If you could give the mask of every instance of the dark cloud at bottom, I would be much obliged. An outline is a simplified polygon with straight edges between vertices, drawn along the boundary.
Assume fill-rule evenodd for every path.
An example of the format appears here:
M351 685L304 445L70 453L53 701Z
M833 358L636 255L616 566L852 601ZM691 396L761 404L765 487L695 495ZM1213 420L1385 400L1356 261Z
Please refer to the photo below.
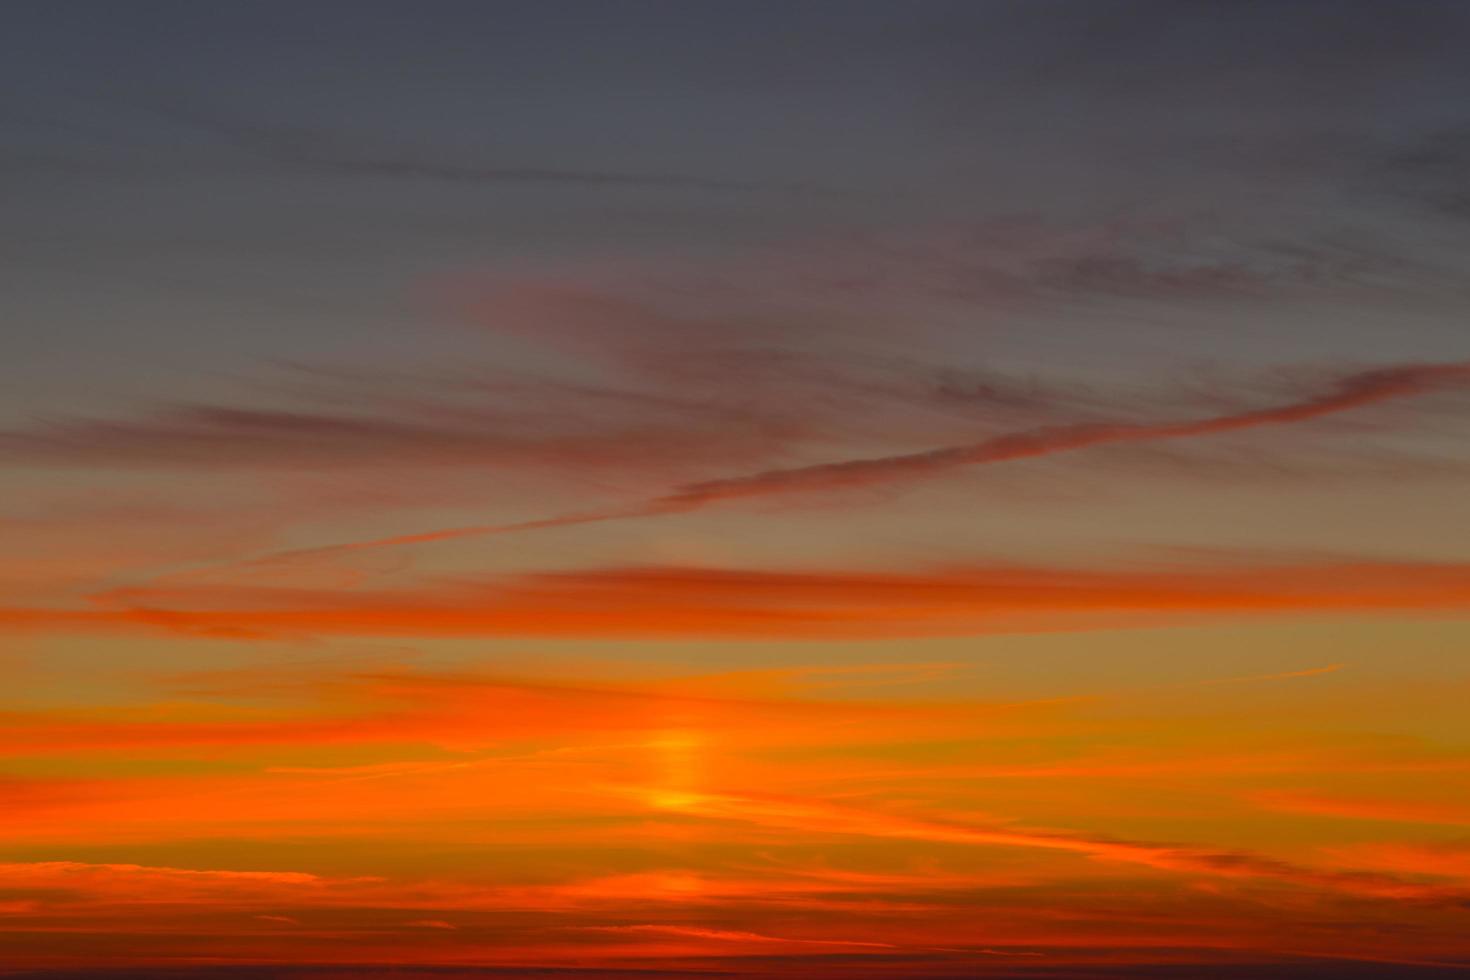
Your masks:
M6 972L0 975L21 980L380 980L500 980L568 977L572 980L616 980L644 978L663 980L746 980L799 974L809 980L831 980L866 977L901 977L905 980L952 980L956 977L982 977L995 980L1437 980L1470 976L1470 965L1424 965L1328 960L1260 960L1234 959L1229 962L1084 966L1020 966L986 963L977 965L973 959L950 965L912 961L859 964L849 957L804 957L787 961L775 971L750 972L724 964L705 969L682 970L527 967L317 966L228 966L172 969L168 968Z

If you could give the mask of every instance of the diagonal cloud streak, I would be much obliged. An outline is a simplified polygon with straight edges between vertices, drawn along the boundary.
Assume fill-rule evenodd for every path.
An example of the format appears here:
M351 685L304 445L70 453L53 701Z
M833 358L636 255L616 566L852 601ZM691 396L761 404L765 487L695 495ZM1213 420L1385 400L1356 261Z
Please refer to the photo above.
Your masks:
M1101 445L1181 439L1302 422L1375 404L1421 395L1470 381L1470 361L1438 364L1403 365L1360 372L1341 378L1332 391L1284 405L1191 420L1154 423L1079 424L1042 427L973 443L920 452L756 472L744 476L688 484L662 496L624 508L571 514L516 523L472 525L279 553L247 564L318 557L376 548L406 546L473 537L660 516L696 510L728 500L776 496L791 493L862 488L937 477L959 469L1074 451Z
M934 475L964 467L1060 453L1104 444L1185 438L1309 420L1384 401L1421 394L1447 384L1470 379L1470 362L1438 365L1413 365L1362 372L1341 380L1333 392L1287 405L1188 421L1147 424L1088 424L1045 427L970 444L916 453L761 472L743 477L692 484L656 502L666 506L687 505L698 506L731 498L771 495L790 491L863 487Z

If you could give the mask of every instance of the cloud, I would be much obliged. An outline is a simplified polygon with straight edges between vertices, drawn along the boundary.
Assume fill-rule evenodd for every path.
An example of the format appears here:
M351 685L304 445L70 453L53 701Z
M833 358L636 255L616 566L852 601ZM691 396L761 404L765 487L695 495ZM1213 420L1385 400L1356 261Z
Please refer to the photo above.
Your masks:
M1053 763L933 766L850 772L833 778L836 783L920 783L932 779L966 780L1058 780L1064 783L1086 780L1156 781L1165 785L1190 776L1224 779L1261 776L1319 776L1323 774L1458 774L1470 771L1470 759L1462 756L1408 757L1314 746L1307 748L1256 751L1232 755L1197 749L1185 754L1138 752L1123 754L1088 754ZM1266 809L1276 809L1269 800L1276 794L1264 791L1250 796L1251 802ZM1058 701L1089 700L1085 697ZM1383 809L1386 813L1392 805L1385 803Z
M1451 879L1461 886L1470 886L1470 842L1462 840L1424 843L1374 842L1328 848L1329 856L1354 866L1370 868L1392 874L1427 876L1436 879Z
M0 889L22 890L38 896L47 904L60 906L105 904L219 902L248 905L264 902L298 902L309 904L344 888L350 889L381 880L374 878L329 878L298 871L203 870L120 863L90 863L74 861L0 862ZM267 921L290 922L289 917L257 916Z
M397 788L374 789L367 784L384 778L466 773L493 780L499 768L558 776L589 758L646 757L690 716L709 728L757 734L770 740L823 738L823 723L923 717L924 713L901 705L716 696L679 690L677 685L569 684L462 673L415 674L401 671L339 675L308 681L281 702L247 708L226 703L201 712L176 703L84 712L60 710L11 711L0 715L5 747L14 757L86 751L151 753L208 748L219 750L302 745L330 749L363 744L432 745L444 751L410 763L276 766L269 786L360 783L363 793L378 792L412 808ZM162 788L153 781L145 781L143 796L120 800L144 813L150 808L146 793ZM51 793L21 785L17 800L31 794L47 805ZM549 747L533 743L546 738L574 740ZM214 694L228 698L228 689L221 685ZM219 812L229 813L228 793Z
M931 480L968 468L1077 451L1098 446L1181 440L1310 421L1381 403L1419 396L1470 383L1470 362L1382 367L1345 376L1329 391L1273 407L1232 412L1197 419L1138 423L1090 423L1048 426L966 444L915 452L772 470L689 484L638 505L506 524L465 526L356 542L270 556L272 560L323 556L365 549L402 546L618 520L643 519L688 512L731 500L839 491Z
M236 401L167 403L122 418L49 416L0 431L0 465L15 467L103 467L142 471L220 471L278 478L291 474L333 474L359 480L367 473L522 474L556 477L580 493L591 480L613 490L641 492L742 466L766 466L814 447L902 444L1015 422L1033 423L1100 397L1098 392L977 367L938 367L909 359L863 355L837 345L820 351L762 349L734 312L674 316L649 305L600 296L580 300L575 289L540 290L520 284L499 313L542 345L587 316L613 335L586 346L575 340L548 366L517 368L487 360L456 368L379 373L297 365L263 378ZM712 348L690 339L703 329L717 335Z
M1370 821L1454 825L1470 825L1470 807L1427 801L1334 795L1285 790L1253 792L1247 800L1263 809L1275 812Z
M1350 376L1339 382L1335 391L1282 406L1240 412L1191 421L1134 424L1061 426L1000 437L979 443L905 455L766 472L685 487L661 501L670 506L696 506L733 497L759 496L792 491L869 485L937 475L958 468L1081 449L1111 443L1188 438L1310 420L1380 402L1423 394L1443 387L1470 382L1469 362L1378 369Z
M14 632L160 632L242 639L322 636L405 637L533 636L599 638L708 637L831 638L969 635L1148 626L1199 618L1322 613L1464 612L1470 605L1470 568L1452 563L1338 561L1215 568L1182 566L1116 570L1059 567L959 566L909 572L786 571L667 567L631 567L527 574L389 590L187 585L122 588L94 596L91 608L0 607L0 628Z
M788 938L740 930L718 929L690 926L638 924L634 925L583 927L589 930L600 932L663 935L710 940L727 943L736 943L812 945L883 949L896 949L895 944L852 940Z
M555 416L497 406L488 399L479 407L426 398L417 406L399 406L400 418L385 414L385 406L363 405L358 412L289 409L273 410L206 405L182 406L139 421L53 420L24 431L0 432L0 459L31 465L165 467L292 468L310 470L326 468L493 467L557 472L608 469L635 456L648 465L670 465L676 455L708 455L711 437L723 433L721 453L769 452L772 444L759 433L737 432L737 419L705 416L700 426L698 407L690 404L683 425L624 404L619 416L602 415L595 424L575 417L578 411L594 411L598 392L567 397Z
M1093 859L1139 865L1186 874L1285 882L1303 887L1389 899L1462 903L1469 897L1462 891L1385 874L1313 868L1246 852L1214 850L1183 845L1091 836L1064 831L1037 830L1011 825L982 826L920 818L912 818L813 801L779 797L655 790L646 791L651 806L718 819L745 821L776 827L828 834L908 839L934 842L1062 851L1080 854Z
M260 404L168 403L132 419L51 418L0 433L0 463L75 466L282 468L476 466L569 473L653 471L687 481L665 503L686 506L696 497L820 486L826 478L878 480L882 462L894 478L942 467L946 457L1013 458L1101 443L1152 441L1280 422L1261 410L1193 432L1188 424L1132 422L1132 417L1220 405L1232 392L1100 387L1008 374L978 358L973 339L953 337L952 312L1004 319L1018 302L1038 309L1088 296L1155 297L1174 304L1193 293L1347 277L1365 258L1261 243L1220 246L1221 230L1174 219L1064 227L1033 219L995 220L936 232L838 247L825 242L718 264L615 262L478 275L434 289L438 306L490 333L540 350L518 370L499 348L486 364L417 378L303 367ZM1454 365L1390 368L1344 379L1341 391L1322 397L1322 415L1352 407L1335 401L1355 393L1365 402L1406 396L1409 380L1453 385ZM775 468L772 464L821 452L875 455L845 463ZM699 480L695 473L748 465L767 467L748 476ZM1017 432L965 446L960 440L1006 427ZM894 446L933 445L939 439L954 447L895 453ZM933 335L913 344L916 328Z

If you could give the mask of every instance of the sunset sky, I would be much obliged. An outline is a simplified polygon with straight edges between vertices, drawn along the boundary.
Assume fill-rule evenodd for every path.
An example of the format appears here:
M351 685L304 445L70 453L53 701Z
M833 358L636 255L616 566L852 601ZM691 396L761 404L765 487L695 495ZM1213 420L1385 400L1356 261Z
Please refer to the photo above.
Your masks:
M1470 51L1470 2L1385 0L7 0L0 21L0 976L77 980L462 980L516 977L837 980L1450 977L1470 974Z

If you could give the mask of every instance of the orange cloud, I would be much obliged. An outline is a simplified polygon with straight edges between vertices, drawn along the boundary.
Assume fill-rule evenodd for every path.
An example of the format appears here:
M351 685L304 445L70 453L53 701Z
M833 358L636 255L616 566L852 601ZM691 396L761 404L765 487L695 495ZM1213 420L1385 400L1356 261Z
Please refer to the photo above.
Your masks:
M891 719L918 715L904 706L720 697L653 688L558 684L469 675L403 674L351 674L309 691L312 699L288 709L213 707L208 710L161 707L81 713L62 710L0 713L8 754L27 755L63 752L286 745L328 746L374 742L425 743L462 749L479 748L512 740L592 733L594 748L613 751L628 745L600 740L606 733L636 733L650 738L687 718L697 718L702 726L769 730L773 738L788 737L797 729L824 720ZM458 768L463 759L419 765L375 764L364 767L298 768L300 774L332 773L354 779ZM555 762L564 747L547 750L541 761ZM16 792L41 793L26 783L19 783ZM514 752L506 761L525 762L528 757ZM480 759L482 767L502 760Z
M892 950L900 947L890 943L849 940L789 938L746 931L670 925L639 924L635 925L584 927L590 930L602 932L664 935L712 940L731 943L766 943L884 949Z
M374 877L330 879L303 871L202 870L117 863L89 863L73 861L25 862L0 863L0 888L22 890L65 904L82 903L182 903L198 901L225 901L244 904L284 900L307 903L336 891L382 880Z
M685 813L830 834L910 839L947 843L1068 851L1096 859L1146 866L1163 870L1220 877L1282 881L1301 886L1383 898L1462 902L1468 897L1462 892L1386 875L1361 872L1318 869L1244 852L1219 851L1182 845L1086 836L1064 831L1036 830L1008 825L982 826L899 816L812 801L776 797L652 789L645 792L650 806Z
M1252 794L1248 800L1264 809L1279 812L1373 821L1457 825L1470 825L1470 807L1441 803L1377 798L1345 797L1286 791L1271 791Z
M1335 858L1355 866L1370 868L1387 873L1430 877L1436 879L1452 879L1462 886L1470 886L1470 844L1462 840L1427 844L1390 842L1382 843L1370 843L1333 848L1328 851Z
M427 588L387 591L189 586L118 589L99 597L92 609L0 608L0 627L16 631L160 631L221 637L322 636L435 637L486 636L553 636L598 638L721 637L821 638L935 636L1137 626L1176 622L1184 617L1341 612L1461 612L1470 608L1470 566L1444 563L1341 562L1214 569L1106 570L1030 567L958 567L917 572L749 571L667 567L610 569L525 575L486 582L451 582Z

